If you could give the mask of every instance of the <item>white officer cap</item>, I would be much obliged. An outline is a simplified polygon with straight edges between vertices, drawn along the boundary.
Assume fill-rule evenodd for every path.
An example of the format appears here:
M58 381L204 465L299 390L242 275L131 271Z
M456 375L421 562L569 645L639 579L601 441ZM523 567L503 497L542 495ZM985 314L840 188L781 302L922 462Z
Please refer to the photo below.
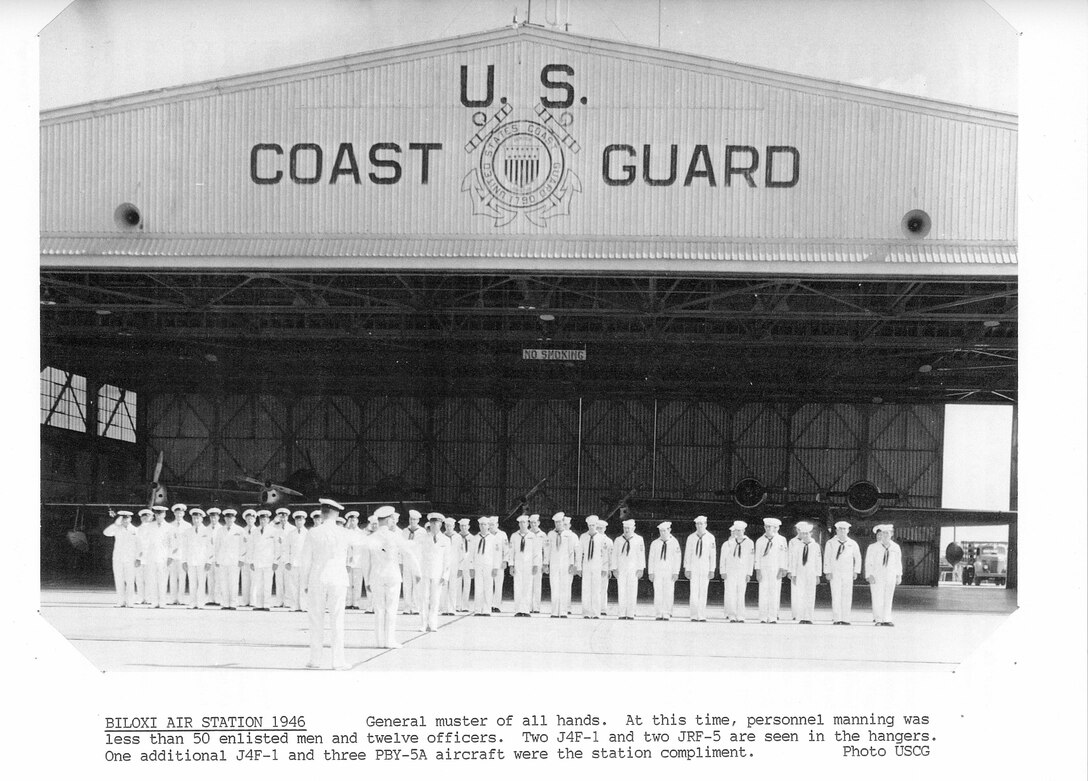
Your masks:
M657 527L660 530L671 530L671 522L667 521L662 521L664 522L659 523Z
M237 515L237 511L232 508L226 508L222 514L228 516L232 516L232 517Z
M534 521L539 522L540 518L540 514L531 514L529 517L530 522Z
M257 517L257 512L250 508L243 511L242 516L244 519L248 519Z
M210 515L217 515L221 514L220 508L213 506L206 511Z
M307 513L303 510L298 510L292 513L292 517L296 519L301 518L307 518Z
M324 506L341 511L345 509L343 505L336 501L331 499L324 498L320 498L319 503Z
M795 524L795 529L798 533L803 532L811 532L813 528L812 524L805 521L801 521Z
M442 521L446 519L441 513L437 512L429 512L426 517L428 521L435 520Z
M138 511L138 515L140 518L151 517L155 514L151 509L147 508L143 508Z
M552 516L552 521L557 522L564 520L566 517L564 511L559 511Z
M360 516L360 512L356 510L351 510L345 513L345 518L350 519L357 518Z
M177 511L179 510L183 512L187 511L188 509L187 505L179 502L174 504L171 508L171 511Z
M205 517L205 511L199 508L194 508L189 511L191 516L196 517Z
M530 515L523 514L518 516L516 520L519 524L523 522L528 523L530 520Z
M695 517L694 522L696 524L701 524L699 523L706 524L707 522L707 516L703 515Z
M151 508L155 513L166 513L168 510L168 508L162 505L156 505Z
M126 510L119 510L121 511L116 511L115 515L120 516L130 517L133 515L132 511Z
M380 506L374 513L373 517L377 520L380 520L391 517L396 515L395 509L391 506Z
M777 528L781 526L781 522L780 519L774 518L764 518L763 521L765 527L769 526L772 527Z
M635 526L635 519L627 519L621 522L624 528L629 528L633 529Z
M278 515L289 516L291 511L286 507L280 507L275 510L275 515L280 516Z
M747 526L746 522L741 521L737 520L739 521L734 521L730 528L731 531L736 530L745 531Z
M314 509L316 510L311 511L309 515L310 519L318 519L322 512L318 509Z
M851 524L845 521L839 521L834 524L836 529L843 529L848 530L851 528Z
M590 525L598 523L600 519L597 515L590 515L585 519L586 525Z
M259 517L270 517L272 513L269 509L261 508L263 509L257 510L256 515Z
M408 513L410 519L414 519L418 520L423 516L419 511L414 509L410 509Z

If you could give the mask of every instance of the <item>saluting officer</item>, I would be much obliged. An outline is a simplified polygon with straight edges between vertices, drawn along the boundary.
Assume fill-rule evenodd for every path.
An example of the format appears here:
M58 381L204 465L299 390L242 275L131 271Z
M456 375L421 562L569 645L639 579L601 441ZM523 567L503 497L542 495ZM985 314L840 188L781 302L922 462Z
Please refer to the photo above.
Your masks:
M759 611L761 623L777 623L781 597L781 580L788 572L788 548L785 538L777 533L782 521L776 518L764 518L765 534L756 542L755 557L755 570L759 586Z
M659 537L651 543L648 559L648 573L654 589L655 620L666 621L670 619L673 608L675 583L681 570L682 556L678 541L671 535L671 522L666 521L658 524Z
M694 622L705 622L708 585L714 574L716 562L716 541L714 535L707 531L707 517L701 515L694 519L696 531L687 537L683 558L686 577L689 581L689 600L690 620Z
M892 540L894 528L892 524L885 524L874 527L878 539L867 548L865 559L865 576L870 585L874 623L878 626L893 626L891 615L895 587L902 582L902 556L900 546Z
M745 608L746 588L754 569L754 546L752 540L746 536L746 522L737 520L730 527L731 539L722 545L720 556L719 568L723 581L723 599L725 616L732 623L743 623L745 619Z
M332 668L340 670L348 669L344 655L344 624L345 594L347 586L347 555L348 543L346 531L335 523L344 506L332 500L322 498L319 522L307 535L303 544L300 569L301 587L306 597L310 631L310 657L306 667L319 668L324 644L325 613L329 613L332 633Z
M623 534L613 541L612 562L613 574L617 582L618 600L618 620L633 620L636 611L638 584L646 567L646 552L643 538L635 533L635 519L627 519L622 522Z
M562 510L552 516L556 527L548 535L547 559L545 566L549 576L551 595L551 617L556 618L566 618L569 614L572 580L578 566L579 542L577 537L569 528L569 519Z
M797 535L790 545L789 554L789 576L791 580L791 610L795 619L801 624L812 624L815 606L816 589L822 569L819 544L812 539L811 534L813 528L811 522L801 521L794 526Z
M114 607L131 607L136 603L135 584L135 564L137 556L137 531L131 524L132 511L121 510L110 514L114 519L112 523L104 529L103 534L114 539L112 558L112 567L117 595Z
M514 589L514 608L516 617L530 617L533 581L542 568L542 552L538 543L538 538L529 531L529 516L524 514L518 517L519 530L510 538L510 565Z
M838 521L835 525L836 535L825 544L823 560L825 574L829 583L831 596L833 625L848 625L851 612L854 582L861 573L862 567L862 558L859 545L847 535L851 525L845 521Z

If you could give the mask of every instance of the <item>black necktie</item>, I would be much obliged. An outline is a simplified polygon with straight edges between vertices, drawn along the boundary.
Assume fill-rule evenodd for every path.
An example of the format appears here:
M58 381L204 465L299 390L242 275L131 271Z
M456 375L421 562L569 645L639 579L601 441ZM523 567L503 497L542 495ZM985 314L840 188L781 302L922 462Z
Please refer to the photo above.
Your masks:
M885 550L883 560L883 566L887 567L889 560L890 548L885 545Z
M768 537L767 541L763 555L765 557L767 556L772 543L772 539Z
M625 538L624 547L622 552L624 556L628 555L630 548L630 541Z
M803 547L802 566L807 565L808 555L808 545L806 542Z
M524 534L523 533L522 538L520 544L520 552L524 552L525 550L526 539Z
M667 551L667 545L664 543L662 543L661 550L661 560L665 560L666 559Z
M413 529L409 529L410 535L409 533L409 537L410 541L415 539L414 538L415 530Z
M836 556L836 561L842 554L845 546L845 542L840 542L839 548L837 553Z
M587 558L592 559L594 550L594 542L593 538L590 538Z
M433 540L434 544L437 545L437 534L435 534Z
M735 545L735 557L741 557L742 542L736 540Z
M485 537L481 537L479 541L478 553L483 553L485 545L486 539Z
M463 536L463 542L464 552L467 554L468 545L467 540L467 536Z
M700 558L702 550L702 536L699 536L697 540L696 558Z

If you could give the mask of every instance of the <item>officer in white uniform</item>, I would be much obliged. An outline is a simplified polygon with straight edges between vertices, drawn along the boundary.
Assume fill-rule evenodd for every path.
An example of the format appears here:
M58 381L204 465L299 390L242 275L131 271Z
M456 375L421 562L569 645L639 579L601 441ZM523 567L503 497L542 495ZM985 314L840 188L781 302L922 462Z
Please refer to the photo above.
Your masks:
M275 512L272 519L272 524L277 540L275 558L273 565L272 578L274 593L271 599L271 607L278 608L284 607L286 602L286 585L285 581L286 571L285 566L287 561L285 557L286 549L285 545L287 532L290 527L290 510L286 507L278 507Z
M207 509L207 516L210 529L210 538L211 548L210 561L211 565L207 572L206 584L208 600L207 604L219 607L219 579L216 555L219 545L219 539L226 527L220 508L214 506Z
M781 522L778 518L764 518L765 534L755 542L755 571L759 586L759 614L761 623L777 623L781 597L781 580L788 572L788 547L785 538L778 534Z
M690 620L694 622L705 622L707 595L709 581L713 578L716 565L716 541L714 535L707 531L707 516L699 516L694 519L696 531L687 537L683 558L686 577L689 581L689 604Z
M397 514L392 506L382 506L373 514L379 528L373 534L368 536L365 541L369 551L370 566L367 575L375 616L376 645L382 648L398 648L402 645L396 640L397 602L401 589L402 573L414 581L419 580L420 572L414 541L409 542L396 526Z
M479 530L475 545L472 549L472 562L476 587L475 594L475 614L479 616L491 615L494 604L493 590L497 571L502 562L501 539L490 533L490 517L484 516L478 520Z
M895 587L902 582L902 556L900 546L892 540L894 529L893 524L885 524L874 527L878 539L868 547L865 556L865 576L870 585L874 623L878 626L894 626L891 617Z
M300 599L299 566L301 562L301 550L307 531L305 527L307 513L302 510L296 510L291 515L293 525L287 527L284 533L282 559L283 563L285 590L285 604L287 608L295 612L302 612L302 607Z
M250 570L251 586L251 603L255 611L269 612L271 600L273 566L275 563L279 539L270 522L271 512L265 508L257 511L257 524L251 528L248 546L248 566Z
M217 568L217 581L219 589L219 602L222 610L235 610L239 599L238 594L239 572L242 567L242 555L246 532L243 526L236 523L237 513L234 509L228 508L222 514L225 524L221 529L217 544L215 556Z
M329 613L332 632L332 668L340 670L348 669L344 654L344 614L347 583L348 543L346 531L336 523L343 506L331 499L319 499L322 506L318 523L307 535L303 543L300 568L300 579L307 606L310 630L310 657L306 667L315 668L320 666L324 637L325 613Z
M493 603L492 612L497 613L501 612L501 608L506 574L506 568L510 562L509 540L506 533L499 528L499 516L490 516L490 533L499 540L497 547L500 562L494 580L492 593Z
M427 515L426 531L419 542L420 566L419 602L423 632L437 632L440 601L450 576L451 554L449 539L440 529L444 518L440 513L432 512Z
M848 625L851 612L854 582L862 572L862 558L859 546L848 534L851 524L845 521L838 521L835 525L835 537L825 543L823 559L824 572L830 585L833 625Z
M622 522L623 534L613 541L612 556L612 571L617 583L618 599L617 607L619 620L633 620L636 610L638 583L646 567L646 552L643 538L635 533L635 519L627 519Z
M136 604L150 604L147 598L147 588L145 574L146 568L139 565L139 554L145 527L151 523L155 513L149 508L142 508L136 512L136 517L132 522L136 535L136 555L133 562L134 574L134 585L136 593Z
M463 518L458 521L459 531L452 544L457 551L455 559L457 570L456 575L458 586L454 608L455 612L469 612L470 599L474 573L472 553L475 549L477 537L470 532L470 519Z
M364 578L367 553L364 543L366 534L359 526L360 512L351 509L344 514L348 545L348 586L346 594L346 610L361 610L364 604L365 582Z
M171 508L172 517L165 520L165 527L168 531L169 553L166 575L167 604L176 605L184 603L182 597L186 587L186 577L183 571L183 555L181 550L184 538L192 531L192 525L184 518L188 508L184 503L175 503Z
M530 603L530 613L541 613L542 595L543 567L541 566L533 577L532 597ZM529 533L536 538L537 544L541 552L543 566L543 556L548 542L546 533L540 527L540 514L529 514Z
M519 531L514 533L510 540L510 567L513 580L515 617L530 617L533 584L542 567L542 553L538 537L529 530L529 516L524 514L518 517Z
M745 604L746 588L754 569L754 546L752 540L745 535L747 523L737 520L730 526L731 538L721 546L719 570L723 579L723 599L725 616L732 623L743 623L745 619Z
M555 527L548 535L548 544L546 554L545 568L549 575L551 598L551 618L566 618L569 613L571 597L572 579L578 568L579 545L578 537L569 528L569 519L562 510L553 515Z
M682 556L679 544L671 534L671 523L666 521L658 524L659 537L651 543L648 559L648 573L654 589L655 620L666 621L670 619L673 608L675 583L681 570Z
M242 517L246 524L244 530L242 546L241 586L239 604L243 606L254 606L252 583L253 579L252 554L255 548L255 543L260 534L260 529L257 525L258 519L257 511L253 509L247 509L242 512Z
M209 600L206 590L206 582L208 574L212 567L213 542L210 522L203 510L194 507L190 512L192 519L191 530L182 537L180 551L182 566L188 581L189 597L189 608L194 609L201 609Z
M581 593L583 619L599 619L602 611L601 596L602 577L606 579L611 567L611 557L607 538L601 531L601 521L596 515L587 517L588 533L582 544L581 557L582 595Z
M791 580L791 608L794 618L801 624L811 624L814 616L816 589L822 570L822 564L819 544L812 539L811 533L813 528L811 523L802 520L795 525L797 535L791 544L789 552L789 576Z
M154 608L159 608L166 603L166 573L174 537L172 530L166 527L165 518L167 511L166 507L158 505L152 508L153 517L144 522L138 536L138 549L136 567L142 568L146 590L145 600Z
M114 607L132 607L136 601L134 572L137 553L137 531L131 524L132 511L121 510L111 514L114 519L112 523L104 529L103 534L114 539L112 558L112 567L117 595Z

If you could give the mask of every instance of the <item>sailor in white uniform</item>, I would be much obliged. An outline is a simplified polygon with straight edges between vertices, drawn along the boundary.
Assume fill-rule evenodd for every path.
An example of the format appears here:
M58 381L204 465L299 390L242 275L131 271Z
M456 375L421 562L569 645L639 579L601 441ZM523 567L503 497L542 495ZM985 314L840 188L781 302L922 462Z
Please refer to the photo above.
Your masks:
M471 551L475 585L475 614L479 616L491 615L494 604L493 590L497 571L501 565L502 555L500 538L490 533L490 516L483 516L478 521L479 529L475 545Z
M370 566L367 575L375 617L376 645L382 648L398 648L402 645L395 639L398 614L397 605L403 576L418 582L420 575L416 542L407 540L400 530L396 528L397 514L392 506L382 506L373 514L378 526L377 530L366 538L365 543L369 552Z
M415 591L416 585L415 579L402 576L403 580L403 612L407 615L413 615L419 612L418 598ZM417 545L419 540L425 532L419 522L423 515L415 509L410 509L408 526L402 530L403 537L412 544ZM418 548L416 552L418 560Z
M200 609L210 600L206 591L207 576L212 567L213 544L212 529L209 520L202 509L194 508L189 512L192 518L191 530L182 537L180 551L182 566L189 584L189 608Z
M364 578L366 550L363 544L366 534L359 526L359 511L351 510L343 514L348 542L348 577L349 581L346 593L346 610L358 610L363 608L365 584Z
M112 523L104 529L103 534L114 539L112 558L112 567L117 595L114 607L132 607L136 602L134 571L137 554L137 531L131 524L132 511L121 510L110 514L114 519Z
M215 557L217 569L217 582L219 590L219 602L222 610L235 610L239 601L238 591L239 573L242 566L243 545L246 533L244 527L236 522L237 512L231 508L226 508L222 515L225 524L221 529L217 542Z
M510 567L513 580L515 617L530 617L533 584L542 567L542 550L539 544L539 538L529 530L529 515L522 514L518 518L519 530L510 537Z
M601 522L597 516L593 515L587 518L588 533L583 542L581 551L582 603L582 614L584 619L599 619L602 611L601 594L602 578L607 578L611 565L611 557L607 538L601 531Z
M658 524L659 537L651 543L648 559L648 574L654 589L655 619L665 621L670 620L673 608L675 583L681 570L682 556L679 544L671 534L671 523L666 521Z
M893 524L885 524L874 527L878 539L868 547L865 556L865 576L870 585L872 603L873 619L877 626L894 626L891 617L895 587L902 582L902 553L899 545L892 540L894 529Z
M555 527L548 535L547 558L545 566L549 576L551 595L551 617L556 618L567 618L570 609L572 579L578 568L579 545L578 537L569 528L569 519L562 510L553 515Z
M492 612L497 613L501 612L506 574L506 569L510 562L509 540L507 534L499 528L499 516L490 516L490 533L499 539L497 547L499 554L500 562L494 580L492 593L493 603Z
M851 612L854 582L862 572L862 558L859 546L848 534L851 524L845 521L838 521L835 525L835 536L825 544L823 559L824 572L830 586L831 596L833 625L848 625Z
M541 566L533 577L532 597L530 603L530 613L541 613L542 596L543 566ZM529 533L536 538L537 544L542 554L542 565L543 563L543 556L547 543L547 536L540 526L540 514L529 514Z
M250 600L254 611L270 612L273 567L275 563L279 541L279 536L270 523L271 513L268 509L257 510L257 524L251 528L248 546L248 566L250 570L251 588Z
M302 606L300 598L299 567L301 560L301 551L307 530L305 526L307 514L304 510L296 510L291 515L293 525L287 527L284 532L283 547L281 558L283 563L285 590L285 604L287 608L295 612L302 612Z
M781 580L788 572L788 547L785 538L777 533L782 521L776 518L764 518L764 525L766 533L755 542L755 570L759 586L759 614L761 623L778 623L781 594Z
M152 508L153 517L146 520L141 527L138 542L136 568L143 568L146 591L145 600L154 608L159 608L166 603L166 573L174 537L172 530L166 527L165 518L167 511L166 507L158 505Z
M346 531L335 523L343 506L331 499L319 499L322 508L318 523L307 535L303 543L300 570L301 587L307 604L310 632L310 655L307 668L316 668L320 666L324 642L325 613L329 613L331 626L332 668L340 670L348 669L344 653L344 614L347 583L348 543Z
M456 519L449 517L444 517L442 523L442 533L447 539L449 545L450 561L449 575L445 587L442 591L439 609L442 616L451 616L455 614L455 606L460 587L459 562L462 551L459 537L456 533Z
M811 538L812 524L802 520L795 525L797 535L791 543L789 553L789 575L791 582L791 610L795 619L801 624L812 624L815 606L816 589L822 570L822 564L819 544Z
M210 530L210 537L211 551L209 560L211 565L207 572L206 585L208 599L207 604L219 607L219 587L218 570L216 556L216 552L219 546L219 539L226 527L220 508L214 506L207 509L207 517Z
M599 533L604 537L606 553L605 567L601 580L600 606L602 615L608 615L608 600L609 582L611 578L611 564L613 541L608 535L608 525L606 520L600 519L597 524Z
M705 622L707 595L709 581L713 578L716 565L716 541L714 535L707 531L707 516L699 516L694 519L696 531L687 537L683 558L686 577L689 581L689 604L690 620L694 622Z
M754 569L754 546L751 539L746 536L746 523L738 520L730 526L731 538L721 546L719 568L723 581L723 599L725 616L732 623L743 623L745 619L745 602L746 588Z
M627 519L622 522L623 534L613 541L612 556L612 571L617 583L618 599L617 609L619 620L633 620L636 611L638 584L646 567L646 552L643 538L635 533L635 519Z
M286 507L278 507L272 518L272 526L277 540L272 571L272 581L274 593L271 599L271 607L278 608L284 607L286 601L285 597L286 589L285 577L286 573L285 565L287 561L285 557L287 531L290 527L290 510Z
M438 629L440 600L450 576L451 552L449 540L440 530L444 518L441 513L432 512L427 515L426 530L418 544L420 568L419 600L422 630L426 632L434 632Z
M174 605L182 604L182 597L186 589L186 577L182 567L183 559L181 551L182 541L192 529L192 525L184 518L188 508L184 503L175 503L171 508L172 517L165 519L165 527L168 531L170 552L167 565L166 580L167 604Z
M470 519L463 518L458 521L459 530L452 543L457 552L455 559L457 570L456 574L458 587L455 595L454 612L469 612L470 600L474 572L473 566L472 552L476 547L477 537L470 532Z

